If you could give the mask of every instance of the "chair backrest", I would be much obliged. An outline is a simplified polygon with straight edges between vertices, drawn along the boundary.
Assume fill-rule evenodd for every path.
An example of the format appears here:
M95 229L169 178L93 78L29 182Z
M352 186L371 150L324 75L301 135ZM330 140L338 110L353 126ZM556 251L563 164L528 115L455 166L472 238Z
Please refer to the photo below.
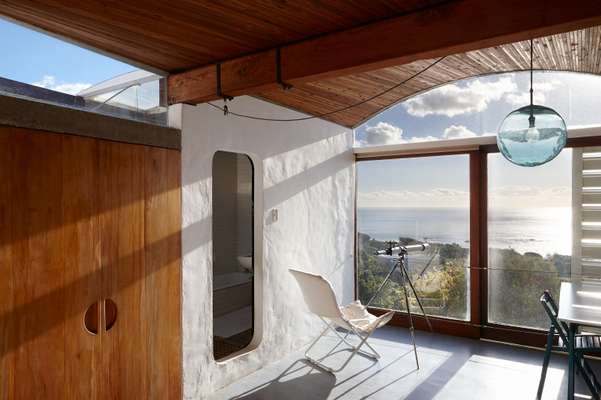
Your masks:
M551 321L552 325L557 331L564 343L567 343L568 331L568 326L564 322L557 320L558 312L558 308L556 303L548 291L544 291L540 299L540 301L545 311L549 317Z
M320 275L313 274L293 269L289 269L290 273L294 276L301 290L305 302L311 312L321 317L328 318L341 318L341 312L332 287L329 281Z

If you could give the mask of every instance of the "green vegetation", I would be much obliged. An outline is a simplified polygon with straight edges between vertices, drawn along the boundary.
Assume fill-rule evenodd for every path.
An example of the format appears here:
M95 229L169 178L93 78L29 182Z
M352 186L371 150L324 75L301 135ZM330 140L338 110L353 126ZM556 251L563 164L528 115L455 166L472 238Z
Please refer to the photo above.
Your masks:
M542 290L549 290L557 299L561 277L570 272L570 256L552 255L544 257L535 253L521 254L512 249L490 249L489 288L489 321L499 323L548 329L548 322L539 301ZM457 243L449 244L433 243L424 253L410 254L409 273L422 300L427 314L460 319L468 319L469 251ZM386 243L371 238L367 235L359 233L358 293L361 301L366 304L376 291L391 268L390 262L374 256L375 251L386 248ZM391 309L405 310L404 297L397 273L374 300L371 305ZM413 312L419 310L414 298L409 300ZM400 238L402 244L418 243L410 238Z

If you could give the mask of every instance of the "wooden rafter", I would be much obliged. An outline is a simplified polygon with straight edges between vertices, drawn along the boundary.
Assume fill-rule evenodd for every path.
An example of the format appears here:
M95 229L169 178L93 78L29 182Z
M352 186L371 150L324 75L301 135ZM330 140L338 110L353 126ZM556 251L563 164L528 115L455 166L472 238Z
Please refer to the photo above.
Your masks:
M421 11L356 28L281 47L281 77L284 82L294 85L405 64L419 60L433 58L510 43L530 38L551 35L601 24L601 3L597 0L506 0L502 1L458 0L443 3ZM262 93L276 89L279 85L276 76L276 49L271 49L220 63L222 94L233 96ZM198 103L218 99L220 95L217 90L217 67L213 64L169 76L169 103Z

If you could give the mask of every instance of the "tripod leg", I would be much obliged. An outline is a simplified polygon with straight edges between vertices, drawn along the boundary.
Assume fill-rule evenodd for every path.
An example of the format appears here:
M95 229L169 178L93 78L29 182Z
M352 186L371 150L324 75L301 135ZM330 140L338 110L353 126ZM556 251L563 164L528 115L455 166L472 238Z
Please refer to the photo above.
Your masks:
M384 279L382 283L371 298L370 299L365 306L369 306L388 282L395 269L396 269L399 264L400 263L396 262L394 264Z
M414 329L412 318L406 284L406 279L405 275L401 272L401 280L405 301L408 316L410 325L409 329L412 341L413 348L415 356L416 364L418 371L420 367L419 363L415 340Z
M430 321L424 309L420 299L417 293L415 288L412 283L411 279L409 277L407 270L403 264L401 267L401 274L406 276L405 277L405 278L409 285L417 302L424 317L431 332L433 331Z

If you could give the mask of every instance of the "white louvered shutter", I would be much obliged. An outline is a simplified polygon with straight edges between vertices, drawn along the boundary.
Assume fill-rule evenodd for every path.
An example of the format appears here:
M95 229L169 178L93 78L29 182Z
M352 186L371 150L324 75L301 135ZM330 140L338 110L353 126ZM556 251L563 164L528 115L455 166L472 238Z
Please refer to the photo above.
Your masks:
M573 219L573 242L572 265L572 274L575 278L580 277L601 278L601 147L573 148L573 195L572 199Z

